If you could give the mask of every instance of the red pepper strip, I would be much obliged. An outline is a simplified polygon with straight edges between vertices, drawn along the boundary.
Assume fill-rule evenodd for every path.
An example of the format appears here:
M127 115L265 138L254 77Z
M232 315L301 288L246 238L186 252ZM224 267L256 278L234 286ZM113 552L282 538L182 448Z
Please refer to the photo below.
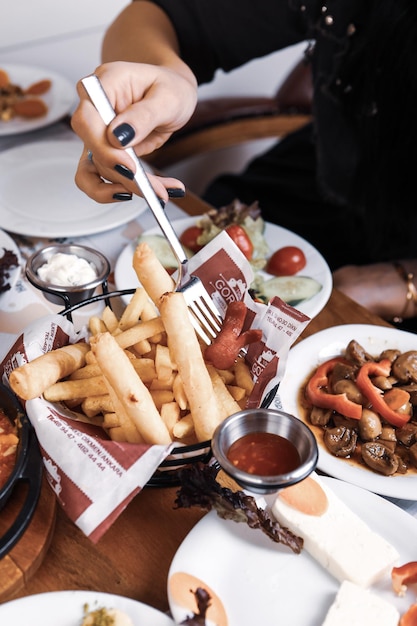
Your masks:
M333 410L346 417L358 420L360 420L362 413L362 406L350 400L345 393L339 394L328 393L324 388L328 386L329 382L329 376L337 363L348 363L343 357L336 357L320 365L308 382L306 388L306 393L307 397L312 404L321 408L328 408Z
M361 367L356 378L356 383L361 392L371 404L373 409L391 425L401 428L410 420L411 415L399 413L388 406L384 399L383 392L372 384L371 375L389 376L391 371L391 363L387 358L378 362L367 362Z
M407 589L407 584L417 583L417 561L414 561L403 564L402 566L392 568L391 575L393 589L395 593L401 596L404 596Z
M417 626L417 604L412 604L409 608L406 613L401 616L398 626Z

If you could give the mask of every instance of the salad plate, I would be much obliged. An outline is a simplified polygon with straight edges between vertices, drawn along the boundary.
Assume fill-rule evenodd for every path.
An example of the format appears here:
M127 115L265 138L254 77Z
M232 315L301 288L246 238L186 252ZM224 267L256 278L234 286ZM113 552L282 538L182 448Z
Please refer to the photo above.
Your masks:
M126 597L106 593L91 591L60 591L33 595L4 603L0 605L0 623L5 624L13 624L13 626L58 626L80 626L84 613L84 606L88 605L89 610L103 608L112 608L120 610L128 614L134 624L146 624L146 626L174 626L173 620L163 613L150 606Z
M50 125L57 121L70 112L73 105L75 104L77 95L75 86L67 79L63 76L51 70L42 68L22 65L6 64L1 64L0 68L6 71L12 84L25 88L36 82L45 79L51 80L51 89L40 97L48 107L48 111L45 116L29 119L31 118L16 117L8 121L0 121L0 136L15 135L36 130Z
M313 278L321 285L321 290L309 300L305 300L296 305L297 309L311 318L315 317L322 309L329 299L332 288L332 276L328 264L319 252L306 240L294 233L282 227L266 222L264 236L270 250L270 255L279 248L286 246L296 246L302 249L306 257L306 265L300 274ZM117 289L131 289L138 285L138 279L132 266L132 259L136 245L136 241L127 245L119 257L116 263L114 276ZM179 237L187 228L196 224L202 216L179 219L172 222L174 229ZM145 231L144 235L162 234L159 226ZM272 277L262 271L258 273L268 278Z
M246 524L220 519L213 510L205 516L189 533L174 556L168 575L168 591L170 578L176 573L182 572L197 578L208 586L222 601L230 625L241 624L261 624L265 626L275 626L280 623L289 626L321 626L339 587L339 582L322 567L304 550L297 556L290 549L273 542L260 532L249 528ZM392 543L399 553L399 563L404 563L417 558L414 538L417 531L417 520L394 504L357 486L327 477L322 480L338 494L339 498L367 523L369 527ZM370 589L396 606L403 613L416 599L410 590L403 599L394 595L388 578ZM175 603L169 593L170 608L176 623L180 623L191 612Z
M51 140L20 145L0 153L0 186L2 190L0 201L0 226L11 232L23 235L53 238L83 236L103 232L124 224L140 215L147 207L144 199L136 195L130 202L120 202L108 204L97 203L77 188L74 178L82 148L81 140Z
M378 355L383 349L396 348L402 351L417 350L417 334L404 331L389 327L363 324L346 324L325 329L308 337L292 348L289 352L285 373L273 405L299 417L303 414L299 402L299 392L308 377L319 364L333 357L341 355L350 341L354 338L370 355ZM404 475L385 476L349 463L346 459L336 458L319 443L319 458L317 467L327 474L385 496L409 500L417 500L417 472Z

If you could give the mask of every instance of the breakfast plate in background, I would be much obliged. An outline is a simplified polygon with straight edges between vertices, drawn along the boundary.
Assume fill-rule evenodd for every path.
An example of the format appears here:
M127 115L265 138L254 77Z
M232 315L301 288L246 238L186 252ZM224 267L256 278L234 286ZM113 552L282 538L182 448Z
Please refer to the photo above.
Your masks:
M222 602L230 625L247 624L298 626L321 626L339 587L338 581L322 567L304 550L298 555L284 546L274 543L259 530L250 529L246 524L222 519L212 510L189 533L175 554L168 575L168 593L171 611L176 623L181 623L190 612L174 602L170 592L170 579L176 573L183 572L197 578L214 592ZM324 482L337 493L338 497L372 529L391 543L399 552L399 563L404 563L416 558L415 539L417 528L417 520L393 504L376 495L353 485L330 478L322 478ZM391 589L389 579L371 587L372 591L397 606L399 612L404 612L415 599L410 591L405 598L397 597Z
M77 166L82 150L82 143L74 138L69 140L54 140L25 144L5 151L0 154L0 186L2 190L0 200L0 226L11 232L34 237L38 236L51 238L83 236L103 232L124 224L140 215L148 206L143 198L136 196L129 202L102 204L94 201L77 188L74 179Z
M135 625L143 624L147 626L174 626L173 620L163 613L147 605L126 597L93 591L60 591L33 595L5 603L0 606L0 624L12 624L16 626L70 626L80 626L84 613L84 606L88 605L90 611L100 608L114 608L127 613Z
M7 284L10 288L4 291L0 290L0 298L10 290L16 283L20 274L21 268L21 260L19 248L12 238L4 231L0 229L0 289L4 289ZM17 266L3 269L2 261L5 255L8 251L12 252L17 258Z
M306 257L306 265L299 274L313 278L321 285L320 291L310 299L302 301L296 305L297 309L312 318L320 312L327 302L330 296L332 288L332 276L328 265L320 253L308 242L296 234L282 227L266 222L263 235L270 249L271 254L276 250L285 246L296 246L302 249ZM117 260L114 273L116 286L118 290L135 288L138 284L138 280L132 265L133 254L136 247L136 241L126 246ZM190 217L171 222L178 236L188 228L196 224L200 217ZM145 231L144 235L162 234L159 226ZM271 277L263 272L259 272L267 276Z
M303 414L299 401L299 394L308 377L319 364L333 357L341 355L353 338L372 356L377 356L383 349L396 348L404 352L417 349L417 334L399 330L391 327L361 324L347 324L329 328L309 336L291 349L288 356L285 373L276 397L273 402L274 406L299 417ZM382 495L407 500L417 500L417 472L402 475L386 476L350 463L348 459L338 458L326 450L323 445L319 444L319 458L317 467L328 475L338 478Z
M76 101L77 94L75 86L69 80L57 73L48 69L23 65L5 64L0 64L0 68L6 71L12 84L20 86L24 89L41 80L47 79L51 80L51 87L49 91L39 97L44 101L48 108L46 115L35 118L25 118L17 116L8 121L0 121L0 136L15 135L39 129L50 125L57 121L70 112Z

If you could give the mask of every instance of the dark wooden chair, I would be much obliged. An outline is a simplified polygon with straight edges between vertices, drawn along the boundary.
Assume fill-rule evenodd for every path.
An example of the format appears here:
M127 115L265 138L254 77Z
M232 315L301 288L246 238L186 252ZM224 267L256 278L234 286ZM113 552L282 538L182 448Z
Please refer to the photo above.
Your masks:
M187 158L212 151L237 145L252 140L271 138L281 138L308 123L312 116L312 86L310 66L302 59L292 69L273 97L242 96L234 97L220 97L210 98L199 101L192 117L184 127L175 133L161 148L146 156L145 160L159 170L178 163Z

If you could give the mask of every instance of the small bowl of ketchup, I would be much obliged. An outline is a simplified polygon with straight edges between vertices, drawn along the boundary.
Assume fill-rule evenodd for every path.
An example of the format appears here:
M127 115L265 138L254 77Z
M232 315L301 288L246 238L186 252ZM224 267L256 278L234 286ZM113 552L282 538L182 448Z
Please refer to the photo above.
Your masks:
M212 443L213 454L222 469L243 488L255 493L264 494L274 492L303 480L315 469L318 459L318 446L312 431L300 420L294 416L278 410L263 408L243 410L228 417L218 426L213 436Z

